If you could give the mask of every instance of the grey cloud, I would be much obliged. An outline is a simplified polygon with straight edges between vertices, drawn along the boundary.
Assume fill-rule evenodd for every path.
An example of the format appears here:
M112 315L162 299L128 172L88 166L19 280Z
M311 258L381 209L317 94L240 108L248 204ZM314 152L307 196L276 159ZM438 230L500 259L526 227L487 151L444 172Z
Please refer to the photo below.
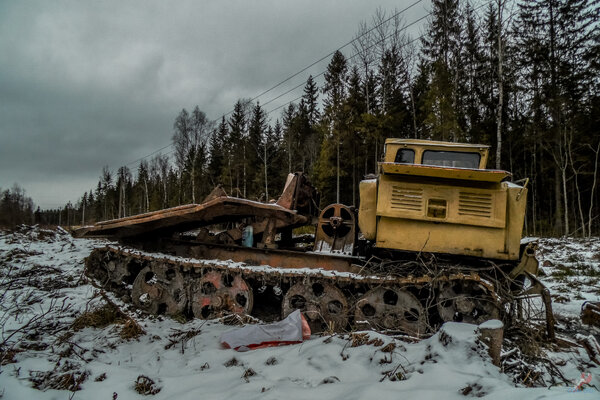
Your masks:
M387 10L403 6L390 0L377 3L358 1L270 1L220 0L167 2L159 1L103 1L99 2L41 1L1 2L0 10L0 187L7 188L18 181L36 203L44 207L51 207L70 200L74 202L85 191L95 187L103 164L115 169L152 152L170 142L173 121L179 111L197 105L214 119L229 111L238 98L254 96L353 38L360 20L369 20L379 4ZM326 67L326 61L260 99L262 104L306 79L309 73L316 75ZM268 111L299 95L297 91L267 106Z

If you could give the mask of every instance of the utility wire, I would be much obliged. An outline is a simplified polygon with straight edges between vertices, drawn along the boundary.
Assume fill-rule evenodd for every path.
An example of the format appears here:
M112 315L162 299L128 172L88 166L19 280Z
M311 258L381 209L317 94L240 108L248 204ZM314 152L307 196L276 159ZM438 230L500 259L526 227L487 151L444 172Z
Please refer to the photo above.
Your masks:
M277 84L259 94L250 100L253 101L261 97L316 65L336 53L335 52L345 48L364 36L405 12L409 9L422 2L424 0L418 0L401 10L395 13L390 17L357 36L353 39L312 63L286 78ZM127 166L137 163L174 145L170 143L146 155L124 165ZM303 86L306 82L303 82L298 85L264 103L263 106L269 104ZM301 99L301 95L292 100L268 111L267 114L268 115L288 105ZM424 16L403 27L401 30L404 30L413 25L423 20L432 14L432 10ZM374 43L366 49L368 50L386 40L399 32L395 32ZM425 34L423 34L400 46L401 48L411 44L425 36ZM473 11L477 11L488 3L484 3L473 9ZM175 151L175 149L164 154L170 158ZM222 115L219 119L221 119L232 113L233 110ZM358 52L347 58L350 60L358 56ZM317 78L325 74L326 70L313 77Z
M173 145L174 144L170 143L165 146L145 156L138 159L127 164L125 165L128 166L134 164L147 158Z
M405 30L411 26L423 20L432 14L430 11L429 13L407 25L402 28L397 32L393 32L393 33L375 42L364 50L369 50L395 35ZM263 104L263 106L267 105L289 93L292 92L305 85L305 82L303 82L298 85L294 87L274 98L270 100ZM291 101L266 113L268 114L287 105L292 102L296 101L302 97L301 96ZM423 35L411 40L402 46L401 48L406 46L423 37L424 35ZM318 78L326 73L326 70L325 70L314 76L314 78ZM346 59L351 60L359 55L356 53L351 56Z
M407 11L424 0L416 0L416 1L399 11L398 11L388 18L367 30L331 52L286 78L277 84L255 96L249 101L254 101L299 75L321 62L330 57L337 51L339 51L347 47L359 39ZM127 166L137 163L173 145L172 143L167 145L145 156L139 158L124 165ZM269 101L262 106L269 104L305 84L303 83ZM219 120L234 112L231 110L221 116L218 120ZM424 17L410 24L412 25L431 14L431 12ZM318 77L325 73L323 72L316 76Z
M250 101L254 101L297 76L331 56L336 52L350 45L360 38L368 34L423 1L424 0L417 0L412 4L397 12L390 17L379 23L338 48L283 80L277 84L255 96ZM364 50L369 50L395 35L422 21L431 15L433 11L430 12L407 25L403 26L400 30L389 35L375 42ZM281 94L263 103L263 107L304 86L306 82L301 83ZM139 162L174 145L170 143L145 156L139 158L125 165L128 166ZM301 99L301 95L296 98L266 112L267 116L268 115L284 107ZM400 48L405 47L423 38L425 33L403 44ZM483 3L473 9L474 13L488 3ZM326 74L326 69L313 77L318 78ZM222 115L219 120L234 112L231 110ZM351 60L358 56L357 52L346 59ZM163 155L168 156L173 155L175 149Z
M405 12L409 9L423 1L424 0L418 0L405 8L397 12L387 19L374 26L340 47L307 66L302 69L294 74L288 77L279 83L272 87L264 91L250 100L253 101L266 94L290 80L304 72L315 65L326 59L330 57L338 51L350 45L360 38L370 33L381 26ZM233 112L233 110L228 112L225 116Z
M284 93L270 100L263 104L263 106L269 104L285 95L290 93L305 85L305 82L303 82L290 89ZM267 112L269 114L286 106L301 99L302 95L292 100L277 107ZM398 33L399 32L395 32L379 40L365 49L369 50ZM404 30L413 25L423 20L429 16L434 12L432 11L422 17L403 27L400 31ZM405 47L423 38L426 34L424 33L419 36L414 38L403 44L400 48ZM489 5L486 3L484 3L473 9L473 13L484 6ZM315 79L325 74L326 69L313 77ZM354 53L354 54L347 58L347 60L351 60L358 56L358 53Z

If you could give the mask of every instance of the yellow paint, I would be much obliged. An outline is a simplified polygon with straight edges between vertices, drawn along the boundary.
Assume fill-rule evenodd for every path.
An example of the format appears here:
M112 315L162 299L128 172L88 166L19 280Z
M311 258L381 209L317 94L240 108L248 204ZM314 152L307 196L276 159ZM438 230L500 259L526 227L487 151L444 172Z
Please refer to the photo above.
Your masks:
M359 187L361 201L360 204L358 217L360 229L366 240L373 240L376 238L377 220L376 212L377 202L377 181L373 179L371 180L365 180L360 182Z
M511 176L510 172L498 170L486 170L457 168L424 165L402 164L390 162L379 163L380 173L389 174L399 174L415 176L443 178L457 180L455 179L495 182L499 182Z
M415 164L421 164L422 155L423 151L428 150L455 151L479 153L481 157L479 167L479 169L485 169L487 164L489 150L489 146L485 145L448 142L435 141L412 139L402 139L388 138L385 142L385 150L384 162L394 162L397 150L401 148L409 148L415 150Z
M519 249L525 213L526 190L519 186L502 181L511 175L505 171L483 170L488 156L488 146L401 139L387 139L386 152L377 181L363 181L360 186L361 206L359 210L359 226L366 239L375 240L376 247L412 251L420 251L466 255L505 260L515 260L519 258ZM422 165L420 161L424 150L428 149L463 152L477 152L481 156L479 169L456 168ZM415 164L401 164L393 162L398 148L409 148L415 151Z

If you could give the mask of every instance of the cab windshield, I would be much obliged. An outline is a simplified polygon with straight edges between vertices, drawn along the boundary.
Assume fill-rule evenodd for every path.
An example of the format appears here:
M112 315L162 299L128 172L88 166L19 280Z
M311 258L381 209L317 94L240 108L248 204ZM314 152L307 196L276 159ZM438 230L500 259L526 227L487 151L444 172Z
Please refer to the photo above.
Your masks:
M480 158L480 154L471 152L454 152L450 151L424 150L422 158L422 165L428 165L450 167L477 169L479 166Z

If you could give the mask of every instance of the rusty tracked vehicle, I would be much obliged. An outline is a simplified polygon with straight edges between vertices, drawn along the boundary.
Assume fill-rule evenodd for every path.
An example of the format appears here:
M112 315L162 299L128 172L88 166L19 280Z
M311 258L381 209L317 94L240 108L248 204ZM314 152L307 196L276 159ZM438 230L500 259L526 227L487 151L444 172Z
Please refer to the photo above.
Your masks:
M358 210L339 204L331 204L318 212L319 195L303 174L290 174L278 202L268 204L228 196L219 187L201 204L192 204L95 224L76 231L78 237L106 237L118 240L120 244L94 250L86 261L86 273L99 284L132 302L135 306L152 314L181 315L191 318L213 318L229 313L250 314L265 320L280 319L298 308L303 311L313 330L342 330L355 327L401 332L415 337L435 331L445 320L477 323L499 317L509 322L522 313L522 300L539 295L545 305L548 333L552 334L551 304L548 292L536 278L538 264L535 258L535 244L521 245L527 188L508 181L510 172L485 169L489 146L402 139L386 139L384 161L379 163L379 174L360 183L360 206ZM292 235L294 227L315 226L315 235Z

